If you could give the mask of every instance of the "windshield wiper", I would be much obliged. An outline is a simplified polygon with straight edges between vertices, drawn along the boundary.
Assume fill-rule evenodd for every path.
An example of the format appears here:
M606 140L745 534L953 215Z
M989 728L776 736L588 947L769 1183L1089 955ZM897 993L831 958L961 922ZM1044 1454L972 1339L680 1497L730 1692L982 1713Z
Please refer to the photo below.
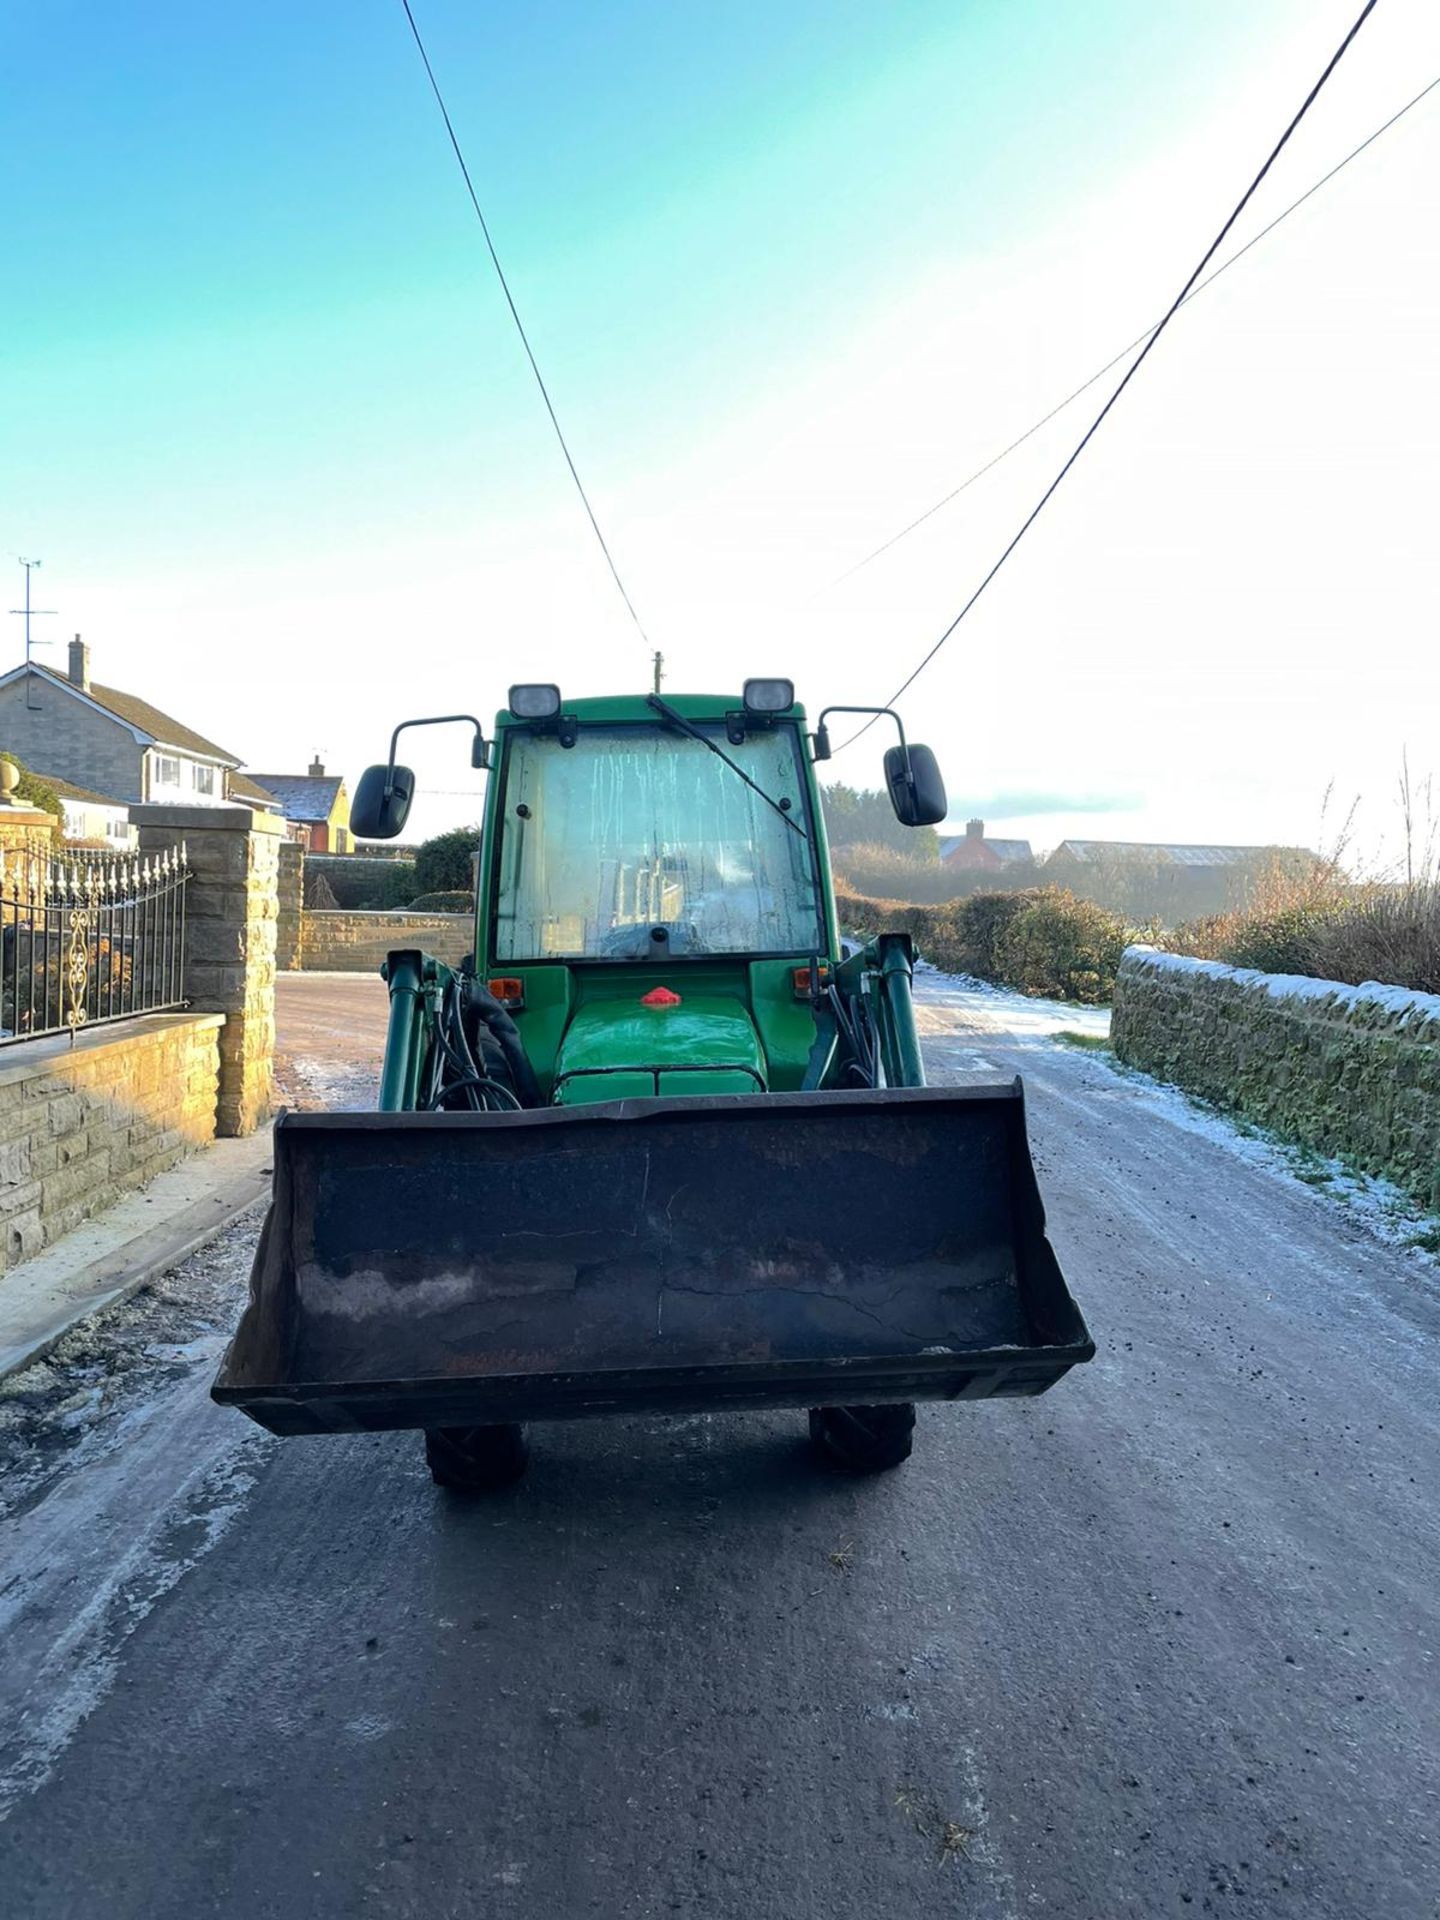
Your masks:
M764 790L708 735L675 709L659 695L653 693L647 696L649 706L662 715L685 734L701 743L713 753L755 793L776 811L789 827L809 844L810 836L805 827L793 817L792 812Z

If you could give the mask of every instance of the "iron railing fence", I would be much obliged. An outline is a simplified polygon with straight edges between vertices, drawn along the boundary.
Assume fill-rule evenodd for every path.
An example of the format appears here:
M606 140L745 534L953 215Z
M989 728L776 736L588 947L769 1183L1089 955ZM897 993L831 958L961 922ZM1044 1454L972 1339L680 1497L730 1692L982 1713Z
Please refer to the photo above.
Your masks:
M81 849L43 854L17 848L0 852L0 1046L50 1034L68 1032L73 1040L79 1028L183 1007L187 866L185 845L148 855Z

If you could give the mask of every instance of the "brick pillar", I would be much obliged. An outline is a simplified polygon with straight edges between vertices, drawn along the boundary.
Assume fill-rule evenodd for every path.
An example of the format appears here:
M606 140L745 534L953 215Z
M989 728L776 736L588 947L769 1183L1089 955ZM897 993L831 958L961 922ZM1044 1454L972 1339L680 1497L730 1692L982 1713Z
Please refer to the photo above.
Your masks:
M184 843L192 878L188 889L186 937L186 994L198 1011L223 1012L227 1018L221 1031L217 1133L225 1138L252 1133L270 1116L272 1088L279 859L283 822L275 816L241 807L198 807L142 805L130 808L144 853Z
M279 848L279 903L278 910L276 964L279 971L297 970L303 964L301 955L305 850L300 842L286 838L281 840Z

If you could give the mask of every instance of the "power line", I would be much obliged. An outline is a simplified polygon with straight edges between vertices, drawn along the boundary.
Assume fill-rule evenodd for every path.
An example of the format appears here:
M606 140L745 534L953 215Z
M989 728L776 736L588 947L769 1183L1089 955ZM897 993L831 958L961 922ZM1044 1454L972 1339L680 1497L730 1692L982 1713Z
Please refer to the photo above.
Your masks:
M651 645L629 595L577 469L503 269L450 116L408 0L401 2L484 238L485 244L533 375L570 474L607 565L631 619L647 648Z
M1020 527L945 630L886 703L893 707L948 641L1030 529L1079 458L1202 275L1378 2L1367 0L1361 12L1185 284L1083 436ZM835 750L850 746L875 724L874 715Z
M935 515L1032 437L1142 343L1155 326L1154 322L1036 422L941 499L828 584L831 590L855 575ZM1199 282L1180 304L1188 304L1318 192L1440 84L1439 75L1321 177L1209 275Z

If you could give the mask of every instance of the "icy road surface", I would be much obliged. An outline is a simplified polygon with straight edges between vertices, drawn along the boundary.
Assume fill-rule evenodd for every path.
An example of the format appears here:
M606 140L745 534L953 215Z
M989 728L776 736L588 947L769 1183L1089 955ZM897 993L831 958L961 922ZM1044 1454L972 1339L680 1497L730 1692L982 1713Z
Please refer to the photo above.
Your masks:
M413 1435L274 1441L206 1398L219 1346L237 1311L256 1228L246 1223L0 1397L0 1908L8 1920L282 1920L379 1915L429 1920L709 1915L731 1920L1242 1914L1313 1920L1432 1920L1437 1910L1437 1334L1436 1266L1377 1237L1365 1215L1296 1177L1280 1154L1052 1037L1104 1021L926 977L920 990L927 1059L935 1082L1023 1072L1053 1238L1101 1347L1098 1359L1035 1401L922 1410L915 1459L893 1476L857 1483L812 1468L797 1415L627 1421L540 1429L530 1479L508 1495L465 1505L432 1490ZM379 982L291 976L280 983L287 1098L359 1103L373 1079L385 1009Z

